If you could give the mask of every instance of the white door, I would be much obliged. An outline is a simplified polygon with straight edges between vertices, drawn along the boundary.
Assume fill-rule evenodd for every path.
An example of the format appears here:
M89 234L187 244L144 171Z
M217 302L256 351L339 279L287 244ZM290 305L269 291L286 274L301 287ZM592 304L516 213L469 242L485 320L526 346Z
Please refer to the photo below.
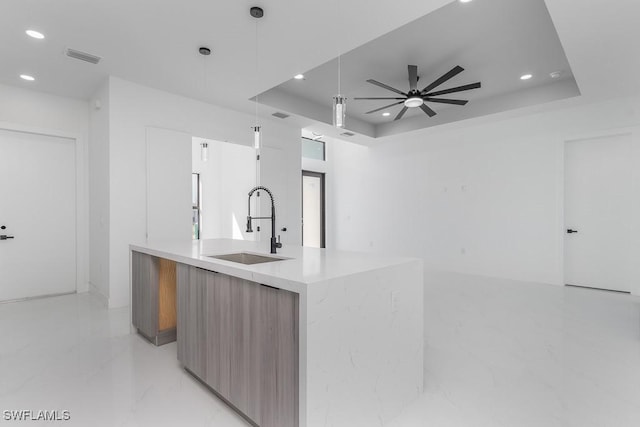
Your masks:
M565 284L629 292L631 288L632 216L632 155L631 135L618 135L591 139L566 142L565 150Z
M13 240L0 238L0 301L4 301L39 296L76 292L76 185L75 140L0 129L0 236L14 236Z
M171 240L176 239L187 240L192 238L192 206L191 202L192 182L192 137L185 133L176 131L149 127L147 131L147 240Z

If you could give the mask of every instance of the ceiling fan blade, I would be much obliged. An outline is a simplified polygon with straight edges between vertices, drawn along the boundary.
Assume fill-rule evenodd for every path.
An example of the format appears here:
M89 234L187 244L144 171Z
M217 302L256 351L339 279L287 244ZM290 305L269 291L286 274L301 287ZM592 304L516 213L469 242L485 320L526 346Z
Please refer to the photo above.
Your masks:
M373 79L368 79L367 82L378 86L396 93L407 96L407 94L385 84L377 81Z
M408 73L409 77L410 89L412 91L416 91L417 89L418 76L417 75L417 66L415 65L408 65Z
M433 110L424 104L419 107L430 117L432 117L436 115L437 113Z
M470 84L466 85L452 88L435 92L425 94L425 95L422 96L431 97L452 93L475 89L482 87L480 82Z
M404 106L398 114L394 119L394 121L396 121L402 118L402 117L406 112L408 109L408 107Z
M442 99L427 97L422 98L426 101L430 102L439 103L458 105L465 105L470 101L466 100L448 99Z
M402 104L405 101L398 101L400 102L393 103L380 108L375 109L367 112L364 114L369 114L383 110L396 105Z
M403 98L397 97L355 97L354 100L404 100L407 98L405 97L401 97Z
M427 92L439 86L463 71L465 69L458 65L452 69L430 84L421 91L423 93Z

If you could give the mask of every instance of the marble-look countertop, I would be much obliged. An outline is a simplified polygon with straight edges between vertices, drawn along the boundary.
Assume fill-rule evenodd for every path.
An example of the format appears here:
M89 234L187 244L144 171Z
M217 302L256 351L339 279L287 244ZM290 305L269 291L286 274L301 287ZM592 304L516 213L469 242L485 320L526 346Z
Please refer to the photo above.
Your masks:
M298 293L299 301L299 427L367 427L386 424L418 397L423 389L423 262L417 259L286 245L274 255L266 253L265 243L227 239L214 239L201 241L157 242L129 245L132 250ZM242 252L287 258L281 261L248 265L217 259L209 256Z
M130 245L131 250L222 273L299 293L306 290L309 285L333 279L417 261L411 258L385 256L376 254L311 248L294 245L283 245L276 254L270 254L264 250L264 245L258 242L229 239L206 239L197 241L161 241ZM243 252L288 259L278 261L249 265L213 258L209 256L234 253Z

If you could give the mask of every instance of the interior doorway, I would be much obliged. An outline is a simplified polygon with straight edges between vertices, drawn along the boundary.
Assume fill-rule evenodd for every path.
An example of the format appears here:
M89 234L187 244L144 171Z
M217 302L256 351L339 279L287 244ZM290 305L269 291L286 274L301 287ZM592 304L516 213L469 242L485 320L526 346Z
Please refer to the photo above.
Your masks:
M302 171L302 228L303 234L302 245L310 247L325 248L325 174L316 172L306 171Z
M565 284L626 292L630 292L632 283L632 195L633 189L632 172L632 134L623 134L565 142L565 243L564 248Z

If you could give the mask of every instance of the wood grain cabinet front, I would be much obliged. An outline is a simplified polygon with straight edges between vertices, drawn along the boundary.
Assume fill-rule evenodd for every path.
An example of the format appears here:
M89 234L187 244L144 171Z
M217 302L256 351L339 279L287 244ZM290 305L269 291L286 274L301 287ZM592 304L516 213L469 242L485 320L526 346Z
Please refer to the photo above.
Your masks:
M132 256L132 322L140 334L156 345L162 345L176 340L176 262L133 251Z
M298 359L299 345L299 296L295 293L191 266L178 264L177 270L178 284L178 358L181 364L254 425L265 427L295 427L299 425L298 395L299 391L299 363Z

